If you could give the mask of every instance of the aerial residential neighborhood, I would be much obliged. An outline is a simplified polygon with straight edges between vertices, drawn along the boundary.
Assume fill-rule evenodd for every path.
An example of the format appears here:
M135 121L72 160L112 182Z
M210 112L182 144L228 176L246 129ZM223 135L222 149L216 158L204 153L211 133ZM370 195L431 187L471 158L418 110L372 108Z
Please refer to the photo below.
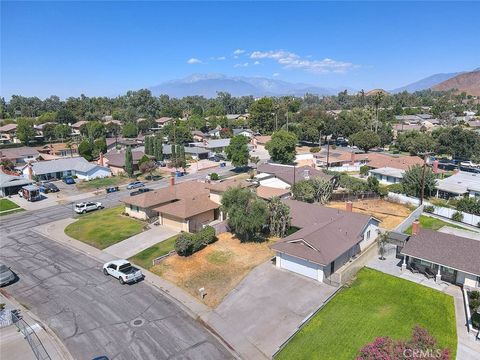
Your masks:
M477 2L420 2L31 2L1 1L0 156L0 360L156 360L160 359L331 360L476 360L480 359L480 81Z

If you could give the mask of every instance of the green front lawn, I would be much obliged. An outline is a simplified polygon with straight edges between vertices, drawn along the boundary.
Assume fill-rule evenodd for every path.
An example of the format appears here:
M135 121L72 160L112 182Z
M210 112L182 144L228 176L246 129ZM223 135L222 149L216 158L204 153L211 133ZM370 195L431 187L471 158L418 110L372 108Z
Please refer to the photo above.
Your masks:
M111 186L118 186L127 183L131 181L129 178L121 176L112 176L114 177L99 178L88 181L79 181L76 185L77 189L82 190L87 190L104 189Z
M174 249L175 240L177 239L178 235L175 235L171 237L144 250L129 259L132 262L143 268L148 269L152 266L152 261L156 258L165 255Z
M124 209L123 205L113 208L94 211L85 215L81 215L79 219L65 228L65 233L71 237L98 248L103 249L116 243L126 239L141 232L145 224L143 222L121 215Z
M463 227L440 220L436 218L430 217L425 215L421 215L419 221L420 219L420 227L424 229L437 230L438 230L444 226L448 226L451 227L466 230L470 230ZM412 226L411 226L404 232L407 234L411 234Z
M19 208L19 206L13 202L7 199L0 199L0 212Z
M394 339L410 339L413 326L418 325L427 329L438 341L438 346L450 348L452 354L456 354L457 341L454 302L452 297L430 288L367 268L363 268L357 275L356 279L351 286L342 290L321 310L310 320L276 357L276 359L293 359L350 360L355 358L362 347L371 342L377 337L388 336Z

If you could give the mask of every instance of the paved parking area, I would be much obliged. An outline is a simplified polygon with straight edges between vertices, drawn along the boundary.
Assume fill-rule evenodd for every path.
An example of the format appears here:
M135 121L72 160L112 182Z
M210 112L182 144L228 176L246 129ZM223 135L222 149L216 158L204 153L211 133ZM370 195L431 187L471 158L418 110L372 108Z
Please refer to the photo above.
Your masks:
M165 240L179 233L179 231L161 225L157 226L151 225L151 229L148 230L124 240L105 249L104 251L119 258L126 259L142 251L147 248Z
M276 268L270 261L260 265L250 272L247 276L224 300L212 313L208 315L210 324L215 327L215 316L217 315L230 325L225 331L245 337L263 353L266 357L270 358L282 343L290 337L306 317L320 306L337 288ZM223 333L224 338L230 338Z

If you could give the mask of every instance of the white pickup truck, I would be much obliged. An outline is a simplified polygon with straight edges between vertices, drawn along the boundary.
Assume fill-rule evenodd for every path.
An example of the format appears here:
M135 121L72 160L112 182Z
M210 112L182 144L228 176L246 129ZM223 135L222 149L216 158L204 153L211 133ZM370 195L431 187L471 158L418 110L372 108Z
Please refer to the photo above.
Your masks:
M144 278L141 270L131 265L131 263L126 260L116 260L114 261L108 262L103 265L103 272L106 276L110 275L119 280L120 284L130 283L138 281Z

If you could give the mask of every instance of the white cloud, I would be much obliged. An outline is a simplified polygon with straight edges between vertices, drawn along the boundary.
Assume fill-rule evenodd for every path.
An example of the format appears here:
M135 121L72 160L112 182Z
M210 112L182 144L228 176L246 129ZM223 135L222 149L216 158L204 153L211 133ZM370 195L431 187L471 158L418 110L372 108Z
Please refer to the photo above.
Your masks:
M226 57L224 56L221 56L213 58L213 60L216 60L221 61L226 60Z
M260 65L261 64L260 61L256 61L255 60L254 65Z
M196 58L191 58L186 62L189 64L198 64L202 63L202 61Z
M248 67L249 65L249 63L247 62L243 63L238 63L234 65L235 68L242 67Z
M240 55L246 52L244 51L246 50L240 49L236 49L233 53L233 55L239 56Z
M327 58L321 60L309 59L303 58L296 54L285 50L277 50L275 51L255 51L250 54L250 58L255 59L270 59L274 60L285 68L295 68L300 69L314 73L327 73L331 72L340 73L344 73L354 67L356 66L349 62L338 61Z
M277 72L278 73L273 73L272 75L273 77L277 77L281 74Z

